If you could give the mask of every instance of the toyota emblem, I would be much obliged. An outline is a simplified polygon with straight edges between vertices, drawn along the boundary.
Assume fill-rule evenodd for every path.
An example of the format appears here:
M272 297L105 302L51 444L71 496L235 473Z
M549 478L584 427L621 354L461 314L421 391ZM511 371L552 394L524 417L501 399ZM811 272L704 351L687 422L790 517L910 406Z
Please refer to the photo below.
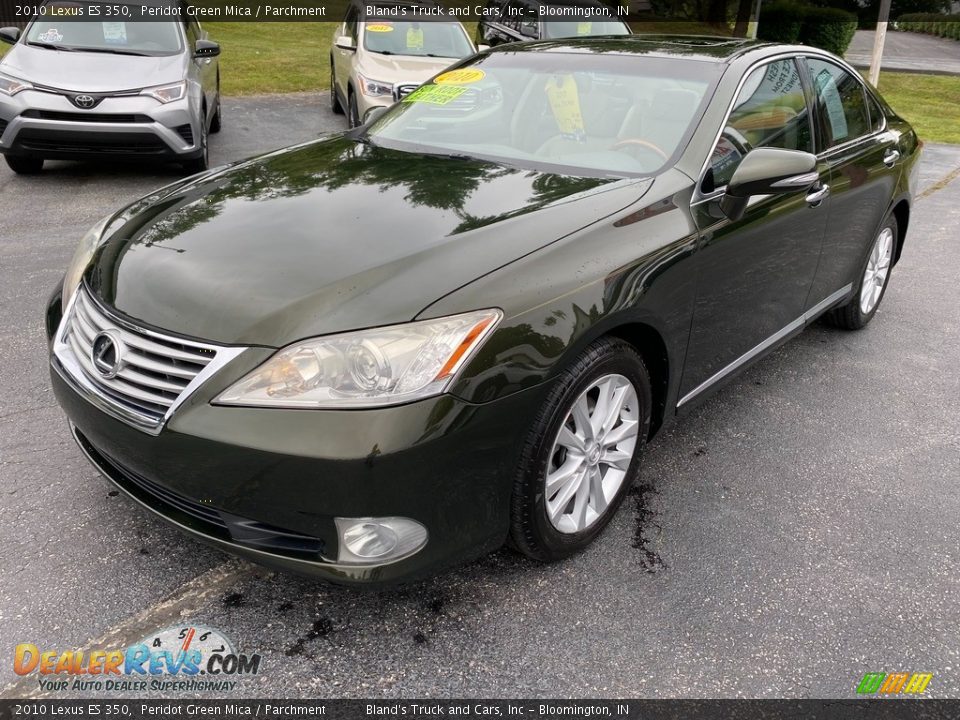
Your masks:
M94 107L98 101L91 95L80 94L82 95L77 95L73 98L74 102L78 107L88 109Z
M111 331L102 331L96 335L91 347L91 359L94 367L103 379L111 379L117 376L123 366L122 355L122 343L117 334Z

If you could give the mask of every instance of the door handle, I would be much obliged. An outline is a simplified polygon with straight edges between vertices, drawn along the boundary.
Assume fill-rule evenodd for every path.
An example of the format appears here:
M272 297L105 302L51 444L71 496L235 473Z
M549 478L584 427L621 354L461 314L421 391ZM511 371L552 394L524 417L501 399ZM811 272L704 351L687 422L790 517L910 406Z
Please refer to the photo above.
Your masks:
M892 168L897 162L901 158L900 152L894 149L890 149L885 155L883 159L883 163L888 167Z
M811 207L818 207L822 202L825 199L830 195L830 186L826 184L822 184L811 192L806 196L806 200Z

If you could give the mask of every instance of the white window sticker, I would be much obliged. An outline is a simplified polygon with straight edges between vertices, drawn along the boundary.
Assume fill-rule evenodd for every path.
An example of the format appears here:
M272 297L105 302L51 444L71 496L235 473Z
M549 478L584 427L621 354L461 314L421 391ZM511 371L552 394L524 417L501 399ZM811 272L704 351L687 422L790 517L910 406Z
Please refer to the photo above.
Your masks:
M102 22L104 40L108 43L122 45L127 44L127 36L126 23L122 22Z
M839 141L845 139L849 133L842 100L834 78L830 72L825 69L816 76L815 83L819 97L823 99L831 126L833 141Z

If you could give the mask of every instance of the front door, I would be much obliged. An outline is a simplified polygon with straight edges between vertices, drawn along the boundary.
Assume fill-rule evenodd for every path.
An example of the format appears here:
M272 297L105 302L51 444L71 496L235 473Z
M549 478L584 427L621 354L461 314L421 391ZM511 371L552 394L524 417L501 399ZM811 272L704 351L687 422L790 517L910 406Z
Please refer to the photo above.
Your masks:
M702 237L695 260L698 270L697 291L689 343L681 382L680 405L688 402L803 326L805 302L817 268L830 202L816 186L809 192L752 198L743 217L733 222L718 213L717 202L743 156L757 146L814 152L810 104L796 60L787 58L754 69L744 83L715 148L701 191L707 196L693 208ZM828 181L825 165L821 183Z

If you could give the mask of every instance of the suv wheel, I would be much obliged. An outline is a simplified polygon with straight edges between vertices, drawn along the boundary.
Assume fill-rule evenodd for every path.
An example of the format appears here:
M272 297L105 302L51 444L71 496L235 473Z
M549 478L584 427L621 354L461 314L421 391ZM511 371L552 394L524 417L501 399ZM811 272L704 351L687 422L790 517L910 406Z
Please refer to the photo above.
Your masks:
M649 431L652 401L649 376L639 353L629 344L617 338L604 338L593 343L557 380L540 411L524 444L511 502L510 543L529 557L544 561L558 560L586 547L607 525L639 473L640 456Z
M350 128L354 128L360 125L359 111L355 94L351 88L348 92L348 120Z
M337 95L336 88L334 63L331 57L330 66L330 108L333 113L341 116L344 112Z
M40 173L43 167L44 159L40 157L30 156L17 156L5 155L6 164L17 174L31 175Z
M218 74L217 86L216 105L214 114L211 120L209 132L212 134L221 132L222 126L222 109L219 76Z
M200 128L200 156L183 163L183 167L188 174L193 174L205 171L209 168L209 141L206 117L206 113L201 115Z

